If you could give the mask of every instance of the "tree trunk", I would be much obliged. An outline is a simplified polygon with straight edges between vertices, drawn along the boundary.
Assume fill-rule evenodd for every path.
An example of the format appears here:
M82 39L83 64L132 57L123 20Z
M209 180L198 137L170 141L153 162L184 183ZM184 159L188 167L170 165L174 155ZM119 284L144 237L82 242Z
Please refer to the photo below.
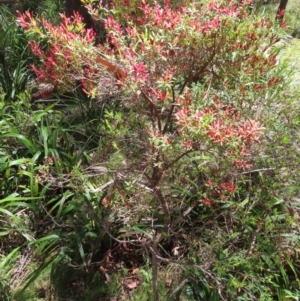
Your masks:
M89 14L87 9L82 5L81 0L66 0L66 7L65 12L67 17L70 17L74 15L74 12L78 12L83 18L83 22L85 23L85 27L88 28L92 28L96 33L96 44L102 43L106 42L105 41L106 34L103 22L98 20L94 20L90 14ZM111 0L106 0L101 3L104 5L109 4Z
M74 12L78 12L83 18L83 22L85 23L87 28L94 28L94 24L93 20L91 16L88 12L86 8L82 5L81 0L66 0L66 7L65 12L67 17L70 17L74 15Z
M278 9L277 14L275 19L281 21L282 21L284 17L285 11L288 1L289 0L280 0L280 3Z

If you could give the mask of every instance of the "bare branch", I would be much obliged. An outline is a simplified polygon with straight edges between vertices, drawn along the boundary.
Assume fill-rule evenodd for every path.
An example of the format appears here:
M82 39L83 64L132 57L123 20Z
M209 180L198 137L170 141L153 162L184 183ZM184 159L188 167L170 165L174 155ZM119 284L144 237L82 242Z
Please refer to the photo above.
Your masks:
M159 132L161 133L162 129L160 117L156 106L148 96L142 91L141 93L143 97L147 100L150 105L150 108L154 110L156 119L157 119L158 127Z

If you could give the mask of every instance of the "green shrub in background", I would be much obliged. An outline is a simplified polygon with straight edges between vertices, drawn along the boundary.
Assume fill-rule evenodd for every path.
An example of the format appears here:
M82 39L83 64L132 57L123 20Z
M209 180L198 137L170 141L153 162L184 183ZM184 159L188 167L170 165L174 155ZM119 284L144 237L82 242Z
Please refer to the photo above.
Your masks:
M25 90L25 88L30 76L30 72L26 67L27 61L30 51L24 32L16 25L14 15L8 11L5 7L1 7L0 12L1 27L0 30L0 66L1 70L0 77L0 83L5 93L7 99L15 99L17 94Z
M17 4L11 8L9 6L1 5L0 10L0 20L1 24L0 33L0 83L5 93L6 100L15 100L18 94L24 91L28 83L32 78L32 73L30 66L34 61L31 50L28 46L28 40L16 22L16 9L23 10L32 9L38 14L42 15L47 19L51 19L53 23L58 22L60 12L64 11L65 5L64 1L42 1L38 3L35 1L34 5L28 1L24 1L21 3Z

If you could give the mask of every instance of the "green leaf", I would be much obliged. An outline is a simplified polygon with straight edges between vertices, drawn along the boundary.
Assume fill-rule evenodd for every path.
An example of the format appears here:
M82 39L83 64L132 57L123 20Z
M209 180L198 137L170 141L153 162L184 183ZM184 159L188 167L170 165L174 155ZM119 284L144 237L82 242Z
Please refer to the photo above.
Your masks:
M142 229L139 228L135 226L132 227L128 228L123 228L119 230L119 233L123 232L124 233L119 236L120 237L128 237L133 235L137 233L139 233L143 234L148 237L148 238L153 239L153 235L150 234Z
M51 234L51 235L46 236L33 241L29 243L29 246L34 246L46 241L47 242L51 242L56 241L60 239L60 236L59 236L55 234Z
M4 268L13 258L17 253L23 246L24 245L20 246L16 248L7 255L5 256L3 260L0 261L0 270Z
M69 190L68 190L64 192L62 196L59 200L56 198L49 200L51 201L46 204L50 204L50 202L56 201L56 202L49 211L49 213L51 213L58 207L57 213L56 214L56 218L59 219L64 208L65 202L75 194Z
M0 138L7 138L7 137L12 138L16 138L33 154L34 154L38 151L35 145L28 139L23 135L16 133L10 133L12 132L0 135Z

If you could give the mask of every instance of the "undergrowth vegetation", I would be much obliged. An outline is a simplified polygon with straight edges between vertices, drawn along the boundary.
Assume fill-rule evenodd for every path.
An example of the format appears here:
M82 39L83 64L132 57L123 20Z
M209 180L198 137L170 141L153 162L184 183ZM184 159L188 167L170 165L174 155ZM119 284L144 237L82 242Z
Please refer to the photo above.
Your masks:
M84 4L97 23L105 24L106 43L96 45L96 35L92 28L86 28L78 14L68 19L62 12L63 2L46 1L15 17L7 10L1 9L0 52L0 271L0 300L203 300L208 301L231 300L249 301L294 300L300 297L299 280L299 134L300 118L299 93L287 49L290 44L285 23L278 23L263 10L252 11L250 2L220 1L201 4L197 1L162 2L142 1L112 1L107 5L86 0Z

